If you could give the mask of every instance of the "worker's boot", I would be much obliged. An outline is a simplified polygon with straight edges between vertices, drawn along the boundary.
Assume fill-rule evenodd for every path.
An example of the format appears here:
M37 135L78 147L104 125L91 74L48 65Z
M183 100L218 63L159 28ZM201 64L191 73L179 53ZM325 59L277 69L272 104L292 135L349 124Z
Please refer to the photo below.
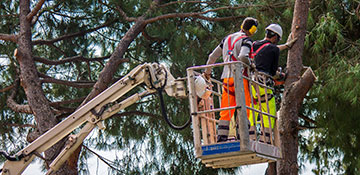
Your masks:
M217 130L217 142L223 142L227 141L229 132L229 127L230 121L224 120L219 120L219 122Z

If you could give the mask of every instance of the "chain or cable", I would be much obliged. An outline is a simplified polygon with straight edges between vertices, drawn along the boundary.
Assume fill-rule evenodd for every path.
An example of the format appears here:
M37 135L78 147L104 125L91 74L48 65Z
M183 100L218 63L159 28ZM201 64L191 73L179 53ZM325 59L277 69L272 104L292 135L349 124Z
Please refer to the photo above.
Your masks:
M186 122L186 123L180 126L178 126L172 123L169 118L166 112L165 104L164 101L163 97L162 92L165 88L167 80L167 72L165 69L165 77L164 84L162 85L158 88L155 87L153 83L151 77L150 79L150 83L152 87L152 88L156 89L158 93L160 98L160 102L161 110L163 116L168 125L172 128L176 130L182 130L186 128L191 122L191 116L189 116L189 118Z

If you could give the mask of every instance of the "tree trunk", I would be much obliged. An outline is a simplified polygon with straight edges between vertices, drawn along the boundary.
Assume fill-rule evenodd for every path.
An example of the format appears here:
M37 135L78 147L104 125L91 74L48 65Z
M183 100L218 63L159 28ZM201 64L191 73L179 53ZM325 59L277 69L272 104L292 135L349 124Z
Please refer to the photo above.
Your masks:
M302 59L302 55L304 48L304 42L306 31L306 23L308 16L309 4L309 0L296 0L294 10L292 25L291 29L293 37L298 38L297 42L294 45L288 52L287 65L287 78L285 82L285 88L281 105L279 119L280 144L283 159L277 162L277 173L283 175L297 175L298 173L297 155L298 151L298 115L303 99L315 80L315 77L311 69L307 70L300 79L302 68L303 70Z
M37 124L37 128L40 134L44 133L50 129L58 123L50 107L49 102L45 96L38 76L38 72L36 68L35 63L32 56L31 31L31 22L26 18L30 11L30 0L20 0L20 31L18 43L18 47L16 57L20 66L20 78L21 84L26 94L29 105L32 111L35 118ZM48 149L45 153L46 164L50 164L57 154L61 151L64 141L60 141L59 143ZM68 167L64 167L63 169L69 172L75 172L72 170ZM74 170L77 172L77 169Z

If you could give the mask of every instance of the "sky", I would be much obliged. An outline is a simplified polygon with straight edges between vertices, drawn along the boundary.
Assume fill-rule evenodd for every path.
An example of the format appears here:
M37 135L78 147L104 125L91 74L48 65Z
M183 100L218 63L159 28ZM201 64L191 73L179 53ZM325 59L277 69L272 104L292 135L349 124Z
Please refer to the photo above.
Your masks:
M88 159L88 165L90 173L90 175L104 175L108 174L108 166L95 156L93 156ZM267 167L267 163L263 163L261 164L257 164L248 166L244 166L241 170L241 172L236 172L236 174L234 175L264 175L264 173ZM35 161L24 171L23 175L35 175L33 174L40 175L45 174L47 173L41 172L41 166L39 162L40 161ZM95 151L98 153L108 159L113 160L115 159L115 155L114 152L110 151ZM298 175L312 175L311 168L315 167L315 166L308 163L307 162L304 171Z

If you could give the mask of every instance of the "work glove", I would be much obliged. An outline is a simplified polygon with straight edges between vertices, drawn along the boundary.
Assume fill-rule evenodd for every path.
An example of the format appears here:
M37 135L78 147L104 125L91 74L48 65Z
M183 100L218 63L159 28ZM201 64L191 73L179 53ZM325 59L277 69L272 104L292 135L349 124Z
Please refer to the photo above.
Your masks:
M287 42L286 41L285 45L288 49L292 48L292 47L297 40L297 38L293 38L292 35L292 33L290 33L288 37Z
M203 72L202 75L206 80L210 80L211 76L212 75L205 72Z

